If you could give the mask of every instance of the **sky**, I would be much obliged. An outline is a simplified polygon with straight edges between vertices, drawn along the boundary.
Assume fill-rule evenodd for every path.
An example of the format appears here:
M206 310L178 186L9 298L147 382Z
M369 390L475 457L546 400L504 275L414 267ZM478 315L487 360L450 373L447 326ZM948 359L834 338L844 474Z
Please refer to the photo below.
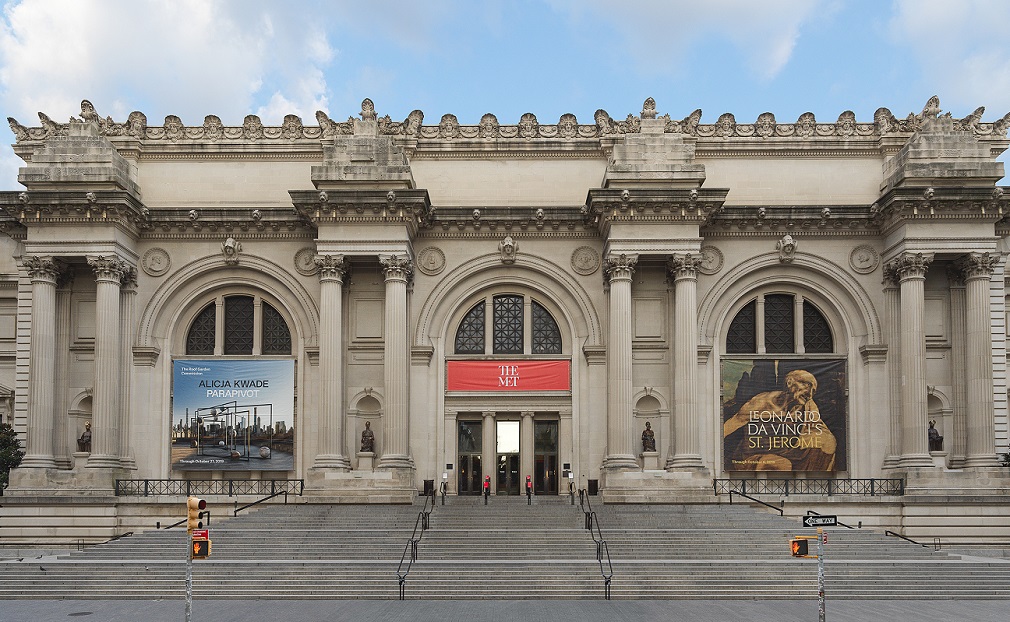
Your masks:
M875 109L887 106L898 118L921 110L930 96L939 95L942 109L960 118L985 105L984 122L998 119L1010 110L1010 0L480 0L8 0L0 18L0 112L30 127L39 125L38 110L61 122L80 113L80 100L89 99L100 114L123 122L133 109L146 113L149 125L162 125L165 115L178 115L186 125L201 125L206 115L217 114L226 125L240 125L246 114L258 114L266 125L279 125L285 114L298 114L306 124L314 124L316 109L339 121L359 113L364 97L373 99L377 113L402 121L413 108L423 110L425 124L437 124L443 114L454 113L462 124L476 124L484 113L493 112L502 124L516 124L523 113L532 112L542 124L553 124L566 112L589 124L600 107L616 118L640 113L644 99L654 97L658 112L680 119L701 107L704 123L714 123L723 112L732 112L739 123L753 122L761 112L773 112L779 122L792 122L809 110L822 122L833 122L844 110L852 110L860 122L872 122ZM13 133L4 128L6 140L0 140L0 190L19 189Z

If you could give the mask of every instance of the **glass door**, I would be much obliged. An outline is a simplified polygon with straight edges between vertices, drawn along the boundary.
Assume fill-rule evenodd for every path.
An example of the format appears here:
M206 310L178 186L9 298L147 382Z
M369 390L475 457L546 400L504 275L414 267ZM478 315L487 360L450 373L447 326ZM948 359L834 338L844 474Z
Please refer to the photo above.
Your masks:
M520 475L519 471L520 445L520 421L496 421L497 453L497 482L496 493L500 495L520 495Z
M481 459L482 441L481 428L483 424L479 421L458 421L458 495L482 495L481 481L483 476Z
M558 421L535 421L534 426L534 494L558 494L559 486L558 455Z

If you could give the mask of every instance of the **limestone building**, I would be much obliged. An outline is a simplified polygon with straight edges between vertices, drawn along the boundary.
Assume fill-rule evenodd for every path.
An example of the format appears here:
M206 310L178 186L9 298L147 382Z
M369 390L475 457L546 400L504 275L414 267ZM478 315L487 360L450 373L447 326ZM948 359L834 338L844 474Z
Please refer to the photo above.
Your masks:
M401 122L378 116L369 100L346 122L318 113L313 124L290 114L278 128L249 115L241 127L227 127L214 115L191 127L172 115L156 126L136 111L124 122L103 118L85 100L80 118L26 127L11 118L25 191L0 193L0 386L7 397L1 417L15 426L28 452L6 495L111 494L117 480L305 480L305 495L321 499L404 501L428 480L445 481L451 494L476 494L487 475L496 494L518 493L529 475L538 494L565 494L569 485L600 490L607 501L713 500L713 479L903 479L905 486L1005 493L999 456L1008 446L1005 261L1009 228L1000 161L1010 117L983 123L980 110L962 119L942 114L934 97L921 113L899 118L883 107L868 121L844 111L834 122L818 122L810 112L784 124L768 112L745 124L724 113L714 124L658 113L651 98L640 113L617 120L601 109L588 125L567 114L547 125L528 113L512 126L487 113L477 125L461 125L452 113L429 125L417 110Z

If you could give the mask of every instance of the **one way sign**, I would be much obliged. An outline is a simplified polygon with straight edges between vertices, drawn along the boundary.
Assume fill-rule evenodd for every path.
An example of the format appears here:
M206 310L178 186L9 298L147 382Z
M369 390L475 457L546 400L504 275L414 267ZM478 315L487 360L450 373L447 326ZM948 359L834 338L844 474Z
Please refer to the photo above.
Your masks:
M837 526L838 523L836 515L811 515L802 517L802 525L805 527Z

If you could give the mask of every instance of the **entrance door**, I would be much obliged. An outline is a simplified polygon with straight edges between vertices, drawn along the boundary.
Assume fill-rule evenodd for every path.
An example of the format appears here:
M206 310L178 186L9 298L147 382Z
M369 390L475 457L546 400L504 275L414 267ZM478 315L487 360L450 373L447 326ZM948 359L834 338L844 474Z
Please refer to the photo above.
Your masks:
M458 495L478 495L482 494L481 484L483 476L481 459L482 441L482 423L478 421L459 421L458 428Z
M520 495L520 421L496 421L497 455L497 482L496 493L500 495Z
M558 494L559 486L558 457L558 421L537 421L534 425L534 494Z

